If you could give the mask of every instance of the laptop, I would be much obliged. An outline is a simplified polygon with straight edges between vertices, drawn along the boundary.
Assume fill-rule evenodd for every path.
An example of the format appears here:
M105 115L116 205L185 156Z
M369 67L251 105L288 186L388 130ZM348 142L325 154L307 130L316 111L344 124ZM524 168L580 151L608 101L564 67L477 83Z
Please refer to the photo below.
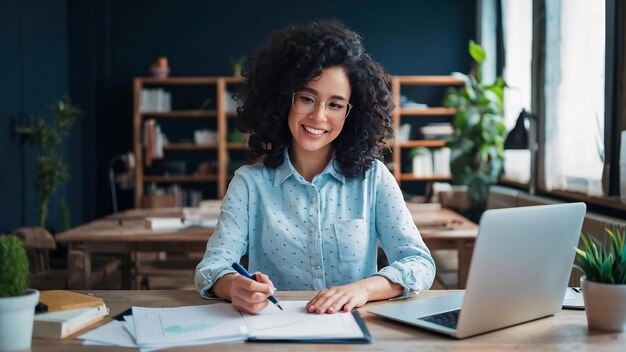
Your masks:
M366 309L370 312L395 320L455 337L460 339L549 316L561 310L575 255L574 249L578 244L586 209L585 203L574 203L485 210L480 220L479 231L474 250L465 292L452 293L448 295L394 303Z

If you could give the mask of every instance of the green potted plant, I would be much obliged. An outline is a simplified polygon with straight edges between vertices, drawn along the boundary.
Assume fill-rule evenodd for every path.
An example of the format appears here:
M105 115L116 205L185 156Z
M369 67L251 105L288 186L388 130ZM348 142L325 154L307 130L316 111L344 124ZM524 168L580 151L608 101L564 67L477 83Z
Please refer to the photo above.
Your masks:
M67 136L75 121L82 113L78 107L74 106L69 98L65 98L54 103L52 110L54 118L53 121L49 122L39 117L34 117L26 127L19 128L15 131L23 136L24 140L39 147L40 153L37 159L35 170L35 189L37 193L39 202L39 226L44 227L48 216L48 208L50 197L69 177L69 168L58 151L58 147Z
M503 121L503 91L506 84L502 77L498 77L492 84L484 83L482 79L482 64L486 57L485 51L473 41L469 41L469 52L474 62L473 68L468 75L456 72L451 75L465 82L461 88L451 87L445 92L444 106L457 109L454 119L455 134L450 138L446 145L451 149L450 166L454 185L466 185L471 206L470 218L478 218L485 208L489 190L489 186L497 182L503 168L504 143L506 131Z
M574 267L582 272L581 283L587 318L589 328L611 331L623 331L626 327L626 248L625 244L626 230L622 234L605 229L610 238L610 244L608 249L592 236L581 235L582 249L576 247L576 262Z
M20 239L13 235L0 235L0 351L26 350L30 348L33 326L35 306L39 300L39 291L32 289L27 289L28 269L28 259Z

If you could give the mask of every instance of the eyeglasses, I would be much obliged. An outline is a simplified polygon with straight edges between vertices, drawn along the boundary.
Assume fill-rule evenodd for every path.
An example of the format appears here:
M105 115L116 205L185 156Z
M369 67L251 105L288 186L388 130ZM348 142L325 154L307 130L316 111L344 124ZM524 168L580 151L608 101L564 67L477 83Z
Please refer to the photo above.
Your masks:
M319 98L312 94L305 92L297 91L293 93L292 102L292 106L295 112L302 114L309 114L313 112L323 103L327 118L335 120L342 120L346 118L351 110L353 105L344 100L338 99L332 99L325 102L319 100Z

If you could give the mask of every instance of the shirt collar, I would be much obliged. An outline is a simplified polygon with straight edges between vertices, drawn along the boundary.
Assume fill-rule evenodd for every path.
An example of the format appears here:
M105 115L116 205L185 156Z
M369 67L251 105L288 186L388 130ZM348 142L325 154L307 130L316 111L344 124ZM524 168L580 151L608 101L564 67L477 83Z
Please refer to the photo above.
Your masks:
M282 164L276 168L276 170L274 182L274 186L278 186L291 176L298 173L297 172L290 160L287 147L284 151L284 160ZM330 174L340 182L345 183L345 177L342 173L338 171L338 167L337 162L333 155L332 159L325 168L320 174L321 175Z

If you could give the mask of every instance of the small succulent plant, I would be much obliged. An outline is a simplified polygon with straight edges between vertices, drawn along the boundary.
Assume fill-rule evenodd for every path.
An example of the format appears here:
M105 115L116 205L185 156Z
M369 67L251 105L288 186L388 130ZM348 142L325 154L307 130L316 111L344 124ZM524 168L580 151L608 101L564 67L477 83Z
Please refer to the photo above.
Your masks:
M20 239L14 235L0 235L0 297L5 297L18 296L26 293L28 276L28 259Z
M581 240L583 244L583 249L575 248L576 252L576 262L574 267L583 273L587 280L599 283L623 285L626 284L626 248L625 244L626 230L621 234L618 232L615 233L609 229L605 229L611 240L610 244L608 249L597 239L590 235L581 234Z

